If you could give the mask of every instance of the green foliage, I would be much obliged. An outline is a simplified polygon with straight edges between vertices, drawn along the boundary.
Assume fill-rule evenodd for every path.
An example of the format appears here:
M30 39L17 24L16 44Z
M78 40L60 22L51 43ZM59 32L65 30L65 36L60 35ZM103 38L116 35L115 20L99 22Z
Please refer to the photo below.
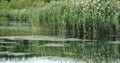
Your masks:
M79 1L74 1L64 0L59 1L61 0L1 0L0 3L0 20L3 21L30 21L32 25L35 30L39 29L42 30L53 31L54 33L66 31L67 34L72 34L72 35L76 34L77 35L85 33L93 34L96 33L105 33L109 34L115 32L120 32L120 1L118 0L108 0L110 1L102 0L92 0L90 1L86 0L85 2Z
M29 16L29 14L31 14L30 10L32 9L33 10L35 8L40 8L46 5L48 3L43 2L45 1L39 0L8 0L10 1L6 0L1 0L0 3L0 18L3 18L1 19L2 21L4 16L4 20L6 17L7 21L27 21Z
M6 26L8 23L8 19L5 17L0 17L0 26Z
M33 7L38 7L43 6L48 2L45 2L41 0L9 0L11 1L6 0L2 0L1 2L0 0L0 9L8 9L6 10L11 9L25 9L28 8L26 9ZM39 4L39 5L38 6L38 4Z
M91 1L86 3L82 3L78 4L70 2L71 3L61 2L53 2L43 8L37 9L37 11L33 12L33 14L30 19L30 20L33 25L33 27L50 30L54 30L56 32L60 30L66 30L68 34L76 34L81 33L81 34L85 33L89 33L91 34L96 33L100 33L109 34L114 32L118 32L120 31L119 26L120 28L118 17L120 14L119 15L120 10L118 9L120 9L120 5L118 0L114 1L115 0L106 1L102 0L98 1L93 0L95 1Z

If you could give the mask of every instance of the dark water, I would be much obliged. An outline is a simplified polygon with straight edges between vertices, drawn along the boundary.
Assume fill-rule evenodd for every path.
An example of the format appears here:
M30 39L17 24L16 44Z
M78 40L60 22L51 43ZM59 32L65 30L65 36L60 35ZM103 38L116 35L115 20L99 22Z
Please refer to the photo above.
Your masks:
M11 27L9 28L6 27L4 31L3 29L1 30L0 28L0 63L120 63L120 36L118 35L99 36L85 35L80 36L76 38L71 37L67 36L63 36L43 35L39 35L29 34L30 30L30 28L25 29L20 27L19 29L15 28L12 29ZM21 35L26 35L24 36L19 36Z

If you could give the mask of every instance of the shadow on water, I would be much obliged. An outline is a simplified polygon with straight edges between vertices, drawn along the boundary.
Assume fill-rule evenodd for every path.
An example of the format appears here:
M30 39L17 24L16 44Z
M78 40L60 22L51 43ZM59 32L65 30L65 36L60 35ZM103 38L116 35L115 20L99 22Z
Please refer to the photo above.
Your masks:
M83 35L78 38L63 37L51 36L45 36L39 35L41 36L6 36L0 37L0 62L3 63L119 63L120 61L120 36L91 36Z

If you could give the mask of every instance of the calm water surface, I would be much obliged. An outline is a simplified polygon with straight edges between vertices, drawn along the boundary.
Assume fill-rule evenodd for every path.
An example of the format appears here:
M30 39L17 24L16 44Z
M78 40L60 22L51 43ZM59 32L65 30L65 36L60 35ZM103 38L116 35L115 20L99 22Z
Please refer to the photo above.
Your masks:
M19 36L19 34L15 36L14 37L14 33L11 37L10 34L8 36L1 34L0 35L0 63L120 63L120 36L118 35L100 36L80 36L76 38L72 37L61 36L57 36L41 35L35 35Z

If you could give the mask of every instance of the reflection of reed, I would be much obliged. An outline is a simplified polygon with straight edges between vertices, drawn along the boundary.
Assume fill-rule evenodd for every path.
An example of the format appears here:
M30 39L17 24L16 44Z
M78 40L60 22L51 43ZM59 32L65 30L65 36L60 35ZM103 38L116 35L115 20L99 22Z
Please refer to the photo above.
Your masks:
M120 45L115 45L115 46L107 44L106 42L110 41L109 40L103 39L96 41L92 40L94 41L87 41L87 42L83 40L84 41L74 41L76 42L72 41L67 41L62 43L69 45L70 46L62 47L51 47L53 46L49 47L51 46L47 47L48 46L44 47L39 47L38 50L33 50L34 53L39 54L45 56L54 56L67 57L76 58L76 59L80 58L87 61L90 61L90 58L93 62L97 63L103 61L109 62L109 60L115 60L116 58L118 59L120 58L116 55L119 55L119 52L115 51L116 50L120 49L115 47ZM44 44L42 45L52 42L52 43L56 43L57 42L48 41L50 42L46 41L34 41L36 42L36 46L39 46L40 44ZM86 38L84 37L83 37L84 39ZM59 42L61 43L63 42ZM89 43L91 44L88 44ZM41 51L38 51L39 50ZM47 53L48 52L50 53ZM65 53L66 52L68 53Z
M8 51L13 52L12 57L15 53L17 55L16 57L20 56L16 53L22 52L20 53L32 53L34 54L26 55L22 56L23 57L29 57L27 58L35 56L39 57L48 56L56 57L71 58L78 60L80 59L90 63L90 62L93 63L109 62L109 60L114 61L118 59L120 59L120 54L119 47L120 45L118 44L112 44L112 42L114 43L116 41L120 41L119 36L98 36L92 35L94 36L87 35L89 36L85 35L83 35L78 38L83 38L79 41L72 41L74 40L68 41L51 41L47 40L49 41L39 40L27 40L19 39L15 40L9 39L10 40L6 39L8 40L1 39L0 47L1 46L3 45L1 44L7 44L5 45L4 46L4 47L0 48L0 51ZM0 57L11 58L11 54L10 56L5 56L3 55ZM15 48L12 48L8 47L10 48L7 47L8 45L15 46ZM16 45L17 44L13 44L13 40L16 43L18 44ZM47 37L45 36L44 36L42 37ZM7 48L4 48L5 46ZM25 37L27 37L26 35ZM20 57L21 59L21 55ZM87 40L88 39L90 40Z

